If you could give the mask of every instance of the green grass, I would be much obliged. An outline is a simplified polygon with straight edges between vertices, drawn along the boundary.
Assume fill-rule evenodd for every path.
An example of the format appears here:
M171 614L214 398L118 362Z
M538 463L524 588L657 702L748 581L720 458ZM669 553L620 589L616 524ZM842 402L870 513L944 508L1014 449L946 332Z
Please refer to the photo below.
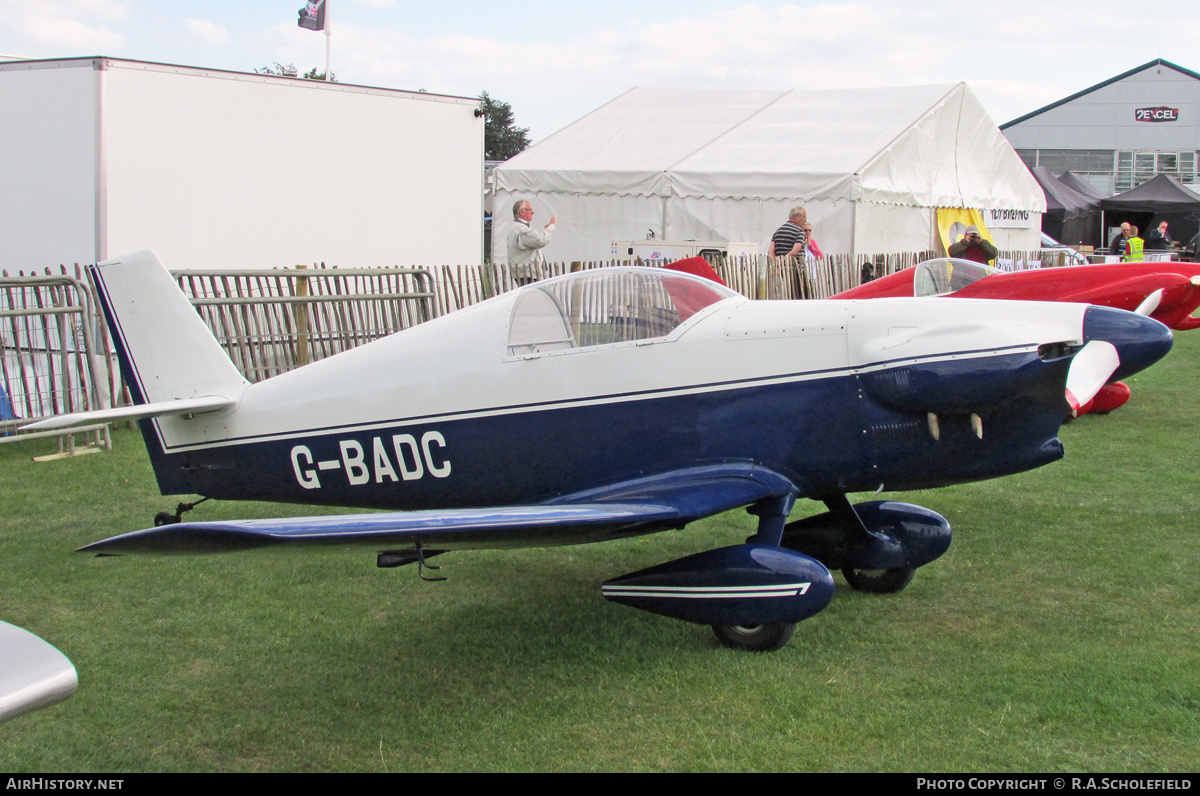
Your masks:
M945 489L892 495L940 511L955 525L954 546L898 596L853 593L842 582L830 608L799 626L790 645L775 654L755 655L720 649L708 630L604 602L597 585L618 574L742 539L754 528L741 511L653 537L576 548L455 553L436 558L449 582L423 583L412 567L379 571L370 553L270 550L206 557L87 557L70 551L87 542L147 525L155 512L175 505L158 494L138 435L116 432L114 451L65 461L32 463L51 443L32 441L0 446L0 618L28 628L63 649L80 671L79 692L65 703L0 726L0 771L379 771L482 770L895 771L1194 771L1200 742L1200 533L1200 486L1195 437L1199 422L1200 334L1182 334L1169 358L1133 381L1133 401L1110 417L1086 417L1063 428L1067 459L1019 476ZM303 511L289 506L207 503L193 517L267 516ZM823 508L803 501L797 513Z

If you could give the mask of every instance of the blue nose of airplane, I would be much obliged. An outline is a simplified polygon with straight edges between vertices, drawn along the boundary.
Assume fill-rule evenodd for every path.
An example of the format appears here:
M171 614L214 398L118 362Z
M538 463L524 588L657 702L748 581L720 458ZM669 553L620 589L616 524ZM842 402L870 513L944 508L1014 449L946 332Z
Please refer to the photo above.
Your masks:
M1154 319L1123 310L1100 306L1090 306L1085 313L1083 327L1085 344L1093 340L1107 341L1117 349L1120 363L1110 380L1119 380L1149 367L1168 353L1173 344L1173 333L1169 328Z

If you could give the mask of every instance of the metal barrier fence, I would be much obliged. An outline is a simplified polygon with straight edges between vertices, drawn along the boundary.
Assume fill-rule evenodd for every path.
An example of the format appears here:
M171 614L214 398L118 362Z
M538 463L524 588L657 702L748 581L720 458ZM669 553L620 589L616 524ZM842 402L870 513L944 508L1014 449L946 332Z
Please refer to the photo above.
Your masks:
M96 318L89 288L78 279L65 274L59 275L0 277L0 442L51 436L59 438L59 452L75 453L74 435L60 432L21 432L18 427L44 418L105 407L109 396L99 389L101 368L93 333ZM110 440L107 425L99 424L76 430L92 440L84 448L108 447Z

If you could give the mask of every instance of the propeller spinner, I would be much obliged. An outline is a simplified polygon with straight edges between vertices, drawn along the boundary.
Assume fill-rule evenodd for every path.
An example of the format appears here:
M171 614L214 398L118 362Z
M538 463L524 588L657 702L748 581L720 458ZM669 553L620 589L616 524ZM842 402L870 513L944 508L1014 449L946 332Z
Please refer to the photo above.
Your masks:
M1152 312L1161 291L1156 291L1145 300L1137 313L1099 306L1090 306L1086 312L1084 322L1084 346L1075 356L1069 369L1066 388L1066 398L1075 416L1106 384L1146 368L1166 355L1173 343L1173 333L1166 326L1142 313Z

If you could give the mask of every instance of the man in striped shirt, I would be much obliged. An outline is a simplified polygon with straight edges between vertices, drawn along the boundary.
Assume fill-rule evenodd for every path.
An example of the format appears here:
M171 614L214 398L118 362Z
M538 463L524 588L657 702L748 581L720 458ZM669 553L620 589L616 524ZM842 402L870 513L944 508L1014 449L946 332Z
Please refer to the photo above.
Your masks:
M807 240L804 230L804 226L807 220L806 210L801 205L791 208L788 221L776 230L772 237L768 252L770 256L780 257L791 256L804 256Z

